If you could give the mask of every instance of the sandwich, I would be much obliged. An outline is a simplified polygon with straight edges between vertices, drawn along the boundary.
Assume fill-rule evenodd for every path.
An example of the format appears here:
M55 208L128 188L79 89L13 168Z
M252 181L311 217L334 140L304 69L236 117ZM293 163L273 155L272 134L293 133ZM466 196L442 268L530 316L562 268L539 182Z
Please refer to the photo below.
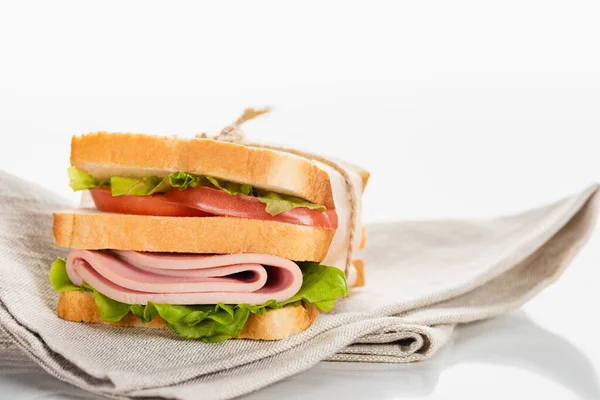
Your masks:
M364 243L364 231L360 222L360 198L369 176L367 172L350 164L325 160L293 151L202 137L188 138L99 132L72 137L69 176L71 189L83 192L81 207L74 210L54 212L53 234L56 245L70 249L66 258L57 258L50 268L50 281L59 296L57 311L59 317L68 321L168 329L182 337L214 342L235 338L279 340L306 330L321 312L331 312L336 301L349 295L349 287L364 284L364 264L356 255Z

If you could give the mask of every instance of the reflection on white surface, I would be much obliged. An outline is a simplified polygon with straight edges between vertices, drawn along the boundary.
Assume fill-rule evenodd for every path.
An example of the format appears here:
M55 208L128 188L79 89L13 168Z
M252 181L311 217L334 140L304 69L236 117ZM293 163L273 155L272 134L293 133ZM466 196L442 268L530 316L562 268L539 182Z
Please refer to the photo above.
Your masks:
M336 398L385 399L439 397L436 388L440 375L445 369L463 364L466 371L483 363L492 366L509 366L513 372L522 370L529 374L534 374L563 387L577 398L587 400L600 399L600 388L597 375L590 360L567 340L536 325L522 312L516 312L493 320L473 324L458 329L453 341L432 359L421 363L395 365L391 364L321 363L311 369L245 397L245 400L290 398L315 400ZM15 353L2 353L7 355L0 362L0 385L4 398L16 399L65 398L80 398L91 399L96 397L63 383L26 363ZM465 374L459 383L468 385L470 377ZM511 385L509 374L501 383ZM20 368L8 373L13 365ZM539 393L548 392L539 386Z
M322 363L303 373L268 387L245 398L246 400L288 398L330 399L333 393L344 398L379 399L416 398L432 395L436 399L436 386L440 375L446 368L465 363L473 363L472 368L477 368L477 363L511 366L538 375L564 387L579 398L587 400L600 399L600 386L592 363L578 349L565 339L541 328L532 322L523 312L519 311L493 320L471 324L458 329L452 342L432 359L421 363L396 365L378 364ZM461 379L461 384L469 384L469 376ZM513 383L507 380L506 385Z
M515 367L535 373L568 389L580 399L600 399L600 386L597 374L591 361L576 347L570 342L562 337L543 329L534 323L522 312L515 312L504 317L482 323L473 324L460 330L455 340L456 351L449 357L451 364L457 364L463 361L478 362L494 365L503 365Z

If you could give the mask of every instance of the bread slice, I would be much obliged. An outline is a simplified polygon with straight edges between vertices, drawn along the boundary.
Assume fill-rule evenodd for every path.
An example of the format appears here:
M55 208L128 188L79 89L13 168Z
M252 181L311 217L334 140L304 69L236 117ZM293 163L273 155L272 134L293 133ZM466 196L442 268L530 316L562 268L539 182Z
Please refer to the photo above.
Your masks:
M152 175L162 177L174 171L181 171L201 175L209 175L229 181L247 184L280 193L293 195L330 208L334 207L332 191L328 173L309 160L290 154L273 150L249 147L238 144L202 138L187 139L174 137L164 137L141 134L133 134L99 132L78 136L73 136L71 144L71 165L86 172L99 179L105 179L111 176L141 177Z
M269 221L239 218L217 217L166 217L105 213L94 211L54 212L53 233L55 244L61 247L92 250L103 249L131 250L155 252L208 253L258 253L274 255L296 261L310 261L319 262L325 258L334 234L336 230Z
M310 326L318 315L320 311L312 305L303 303L286 306L280 309L269 310L261 316L251 314L239 337L258 340L280 340L303 331ZM166 329L165 321L159 317L146 324L131 313L127 314L122 320L116 323L112 323L101 320L99 313L91 292L82 291L61 292L58 304L58 316L64 320L80 322L97 323L102 323L120 326Z

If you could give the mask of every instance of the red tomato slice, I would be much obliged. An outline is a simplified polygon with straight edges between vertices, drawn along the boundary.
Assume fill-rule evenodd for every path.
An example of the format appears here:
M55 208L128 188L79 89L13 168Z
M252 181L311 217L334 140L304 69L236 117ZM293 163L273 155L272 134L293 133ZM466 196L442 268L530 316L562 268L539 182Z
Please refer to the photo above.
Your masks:
M338 221L335 210L313 210L301 207L272 216L265 211L266 205L253 196L239 195L231 195L221 190L203 186L195 188L189 188L185 190L173 189L163 195L165 199L174 203L203 211L210 214L217 215L274 221L333 229L337 229Z
M294 224L336 229L338 224L338 219L335 210L312 210L301 207L273 216L265 211L266 205L254 197L242 195L231 195L218 189L202 186L197 188L189 188L185 190L173 189L165 194L158 194L147 196L113 196L108 188L91 189L90 193L99 211L128 214L159 216L200 217L215 215L229 217L236 217L283 222Z
M168 201L162 195L140 196L112 196L110 189L106 188L100 188L96 189L91 189L90 193L98 210L106 212L125 214L160 216L197 217L209 216L209 214L198 209L188 207Z

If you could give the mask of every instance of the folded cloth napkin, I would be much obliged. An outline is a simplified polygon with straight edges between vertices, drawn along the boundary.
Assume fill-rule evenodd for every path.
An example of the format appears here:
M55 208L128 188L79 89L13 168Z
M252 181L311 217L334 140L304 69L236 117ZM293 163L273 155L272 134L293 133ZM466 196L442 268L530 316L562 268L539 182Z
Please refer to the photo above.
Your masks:
M67 254L52 244L52 211L69 207L68 202L37 186L0 171L0 324L6 339L24 352L49 373L69 383L92 392L115 398L146 396L186 399L223 399L245 394L307 369L322 360L365 362L411 362L429 358L446 343L456 324L492 317L519 306L556 279L579 250L592 229L597 210L598 186L593 186L574 196L545 207L510 217L487 221L397 222L367 225L369 241L365 256L367 268L367 287L352 292L349 298L339 301L333 313L321 315L310 329L289 339L277 342L234 340L213 344L181 339L169 332L66 322L56 316L57 297L48 281L48 271L53 258Z

